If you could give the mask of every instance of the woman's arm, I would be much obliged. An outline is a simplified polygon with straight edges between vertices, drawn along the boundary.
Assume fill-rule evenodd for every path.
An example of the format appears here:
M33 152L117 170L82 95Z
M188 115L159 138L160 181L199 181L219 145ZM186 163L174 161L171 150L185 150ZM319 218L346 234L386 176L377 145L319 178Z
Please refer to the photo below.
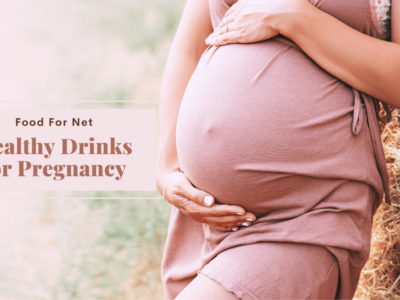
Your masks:
M392 39L393 43L377 39L361 33L315 7L306 0L252 0L240 1L232 7L212 36L207 40L207 44L218 45L241 42L248 43L268 39L280 33L294 41L305 53L325 70L353 87L378 99L396 108L400 108L400 45L395 43L400 43L400 0L392 0ZM226 27L229 23L229 33L226 32Z
M160 97L160 132L164 136L160 135L158 160L157 169L157 187L162 194L163 168L165 174L180 170L176 147L176 138L175 133L178 114L182 98L187 85L193 73L202 54L207 47L203 40L213 31L209 14L208 1L202 0L187 0L183 14L170 50L163 76Z
M400 44L400 22L400 0L392 0L392 23L393 43L377 39L361 33L311 5L305 5L301 11L296 17L286 21L282 20L279 31L291 39L308 55L325 70L353 87L378 99L394 107L400 108Z
M188 0L169 54L163 77L160 98L160 135L157 165L157 188L167 201L198 222L205 223L218 230L226 231L237 230L241 226L250 226L256 218L254 214L245 211L242 207L230 205L220 205L214 204L214 198L206 192L195 188L181 171L176 148L176 129L178 113L185 90L202 54L207 47L204 40L213 30L209 13L208 0Z

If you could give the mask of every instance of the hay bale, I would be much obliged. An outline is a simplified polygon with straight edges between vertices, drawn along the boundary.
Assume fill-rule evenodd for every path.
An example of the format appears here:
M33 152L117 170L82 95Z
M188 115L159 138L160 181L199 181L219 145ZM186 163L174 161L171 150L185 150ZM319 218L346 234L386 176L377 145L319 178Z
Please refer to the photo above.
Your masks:
M392 206L383 203L375 214L372 230L371 251L369 259L362 272L356 294L354 299L391 300L400 300L400 109L395 109L392 114L393 118L391 123L387 124L383 130L381 136L384 148L388 170Z

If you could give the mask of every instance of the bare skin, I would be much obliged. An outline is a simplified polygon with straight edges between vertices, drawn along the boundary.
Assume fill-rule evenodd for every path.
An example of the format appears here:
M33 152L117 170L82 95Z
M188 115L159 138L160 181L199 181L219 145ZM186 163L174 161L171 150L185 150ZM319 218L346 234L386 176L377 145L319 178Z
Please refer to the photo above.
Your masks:
M245 211L242 207L230 205L221 205L215 204L215 199L207 192L194 188L185 175L181 172L176 149L176 138L175 134L177 118L182 98L188 82L193 73L202 54L207 47L204 41L213 31L209 12L208 1L202 0L188 0L169 54L163 77L160 98L161 103L160 116L160 130L162 134L160 138L157 167L157 188L167 201L198 222L204 223L218 230L225 231L236 231L243 226L251 226L256 217L253 213ZM204 201L205 199L211 199L208 206ZM208 195L212 198L204 198Z
M280 33L292 39L305 53L325 70L351 86L380 100L396 108L400 108L400 39L400 0L392 0L392 43L376 39L361 33L314 7L305 0L241 0L228 11L218 28L213 33L207 0L188 0L176 35L170 51L164 74L160 98L162 104L160 118L162 136L160 142L157 167L157 188L167 201L198 222L204 223L218 230L226 231L239 230L241 226L251 226L256 217L239 206L215 204L215 199L206 192L196 189L180 169L176 148L176 139L175 134L177 118L182 98L188 82L196 67L201 55L207 47L206 43L210 45L222 45L232 43L249 43L268 39ZM217 299L234 300L238 298L201 273L182 292L176 299ZM205 203L205 199L212 199L209 203ZM230 33L225 32L228 24Z
M233 293L229 292L225 289L218 283L202 274L199 274L174 300L205 300L203 299L212 300L239 300Z

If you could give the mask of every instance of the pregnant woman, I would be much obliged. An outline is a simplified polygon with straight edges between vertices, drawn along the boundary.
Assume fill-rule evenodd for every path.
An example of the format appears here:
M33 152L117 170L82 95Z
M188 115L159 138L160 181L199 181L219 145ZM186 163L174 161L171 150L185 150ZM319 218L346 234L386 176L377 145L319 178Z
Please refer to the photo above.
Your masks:
M378 120L385 122L391 119L389 106L400 108L400 44L400 0L373 0L188 0L170 52L164 75L161 95L163 134L158 163L157 188L173 206L162 269L166 299L261 299L351 299L355 293L360 273L369 256L372 217L384 196L390 204L387 173ZM379 115L379 104L385 108L386 117ZM392 8L391 37L390 32L390 4Z

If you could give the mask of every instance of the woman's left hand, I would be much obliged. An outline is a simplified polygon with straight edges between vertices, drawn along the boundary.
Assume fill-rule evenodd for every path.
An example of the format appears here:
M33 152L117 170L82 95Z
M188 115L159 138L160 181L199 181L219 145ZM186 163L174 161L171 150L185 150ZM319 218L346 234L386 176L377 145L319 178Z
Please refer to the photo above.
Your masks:
M294 16L308 0L239 0L228 10L219 25L211 35L206 40L206 44L216 46L234 43L252 43L272 38L280 33L279 26L284 22Z

